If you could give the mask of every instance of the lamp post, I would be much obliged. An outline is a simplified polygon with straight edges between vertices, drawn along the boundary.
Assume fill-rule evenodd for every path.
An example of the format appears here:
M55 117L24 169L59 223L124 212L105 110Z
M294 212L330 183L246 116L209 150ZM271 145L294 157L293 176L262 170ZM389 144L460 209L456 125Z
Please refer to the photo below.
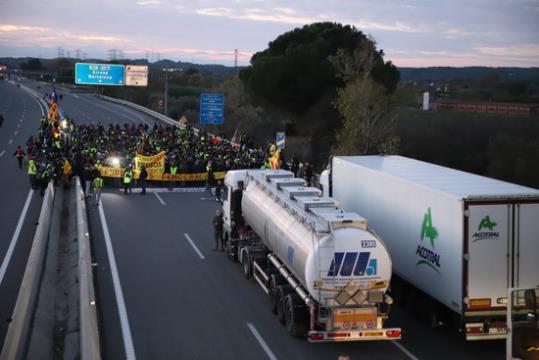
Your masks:
M164 98L164 115L168 117L168 73L172 72L183 71L183 69L171 68L163 68L162 71L163 71L165 75L165 79Z

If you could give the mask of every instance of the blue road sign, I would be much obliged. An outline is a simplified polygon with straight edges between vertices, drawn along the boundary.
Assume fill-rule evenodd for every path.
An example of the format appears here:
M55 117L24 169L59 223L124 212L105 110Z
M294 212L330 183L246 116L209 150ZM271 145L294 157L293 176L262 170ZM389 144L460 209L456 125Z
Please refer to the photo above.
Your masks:
M208 93L202 93L200 97L200 115L199 117L201 126L202 125L212 124L219 125L223 124L224 118L224 94Z
M75 84L99 85L120 86L124 86L125 70L125 65L102 64L80 63L75 63Z
M279 149L285 149L285 132L277 132L276 135L276 144Z

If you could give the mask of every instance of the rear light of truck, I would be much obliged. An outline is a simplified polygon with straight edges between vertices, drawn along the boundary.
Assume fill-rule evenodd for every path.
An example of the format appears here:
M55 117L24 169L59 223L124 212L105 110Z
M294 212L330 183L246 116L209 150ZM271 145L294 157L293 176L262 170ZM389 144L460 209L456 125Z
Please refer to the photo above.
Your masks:
M470 299L469 302L469 307L472 308L486 308L491 306L491 299L489 298L481 298L479 299Z
M483 333L483 327L481 326L472 326L470 327L466 327L466 333L469 334L478 334Z
M324 339L324 335L320 333L313 333L309 334L309 339L312 341L319 341Z
M386 331L386 336L391 338L400 337L401 333L401 331L399 330L390 330Z

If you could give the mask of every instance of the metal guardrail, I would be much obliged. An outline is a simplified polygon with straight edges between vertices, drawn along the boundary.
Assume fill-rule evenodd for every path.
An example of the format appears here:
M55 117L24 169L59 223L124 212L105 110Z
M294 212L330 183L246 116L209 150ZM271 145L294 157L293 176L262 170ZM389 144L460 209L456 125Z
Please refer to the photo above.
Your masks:
M103 95L100 95L99 98L115 103L121 104L130 107L147 114L168 124L174 126L184 129L186 125L183 125L176 121L164 115L129 101L119 99ZM194 129L196 135L198 135L198 129Z
M79 302L79 339L81 360L101 360L100 346L94 286L92 268L91 254L89 236L89 232L84 194L78 177L74 177L76 185L75 193L76 199L77 221L78 255Z
M45 252L48 241L54 202L55 192L52 182L50 182L44 196L38 223L19 292L14 310L12 316L12 320L9 326L2 351L0 355L0 360L16 360L24 358L30 331L30 327L36 303L44 267Z

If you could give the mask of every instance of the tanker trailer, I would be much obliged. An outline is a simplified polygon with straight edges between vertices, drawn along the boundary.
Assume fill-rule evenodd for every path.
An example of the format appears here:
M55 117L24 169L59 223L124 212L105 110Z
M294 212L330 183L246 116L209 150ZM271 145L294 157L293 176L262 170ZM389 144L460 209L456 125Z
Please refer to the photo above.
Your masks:
M321 197L321 192L313 187L306 187L303 179L294 178L291 172L279 170L236 170L226 174L223 204L224 231L226 252L231 260L236 260L242 265L244 276L248 279L254 278L270 299L270 307L292 336L306 336L310 342L324 342L401 339L401 328L384 328L392 299L386 292L389 286L392 272L390 256L385 245L378 236L367 228L367 221L357 214L341 210L334 199Z

